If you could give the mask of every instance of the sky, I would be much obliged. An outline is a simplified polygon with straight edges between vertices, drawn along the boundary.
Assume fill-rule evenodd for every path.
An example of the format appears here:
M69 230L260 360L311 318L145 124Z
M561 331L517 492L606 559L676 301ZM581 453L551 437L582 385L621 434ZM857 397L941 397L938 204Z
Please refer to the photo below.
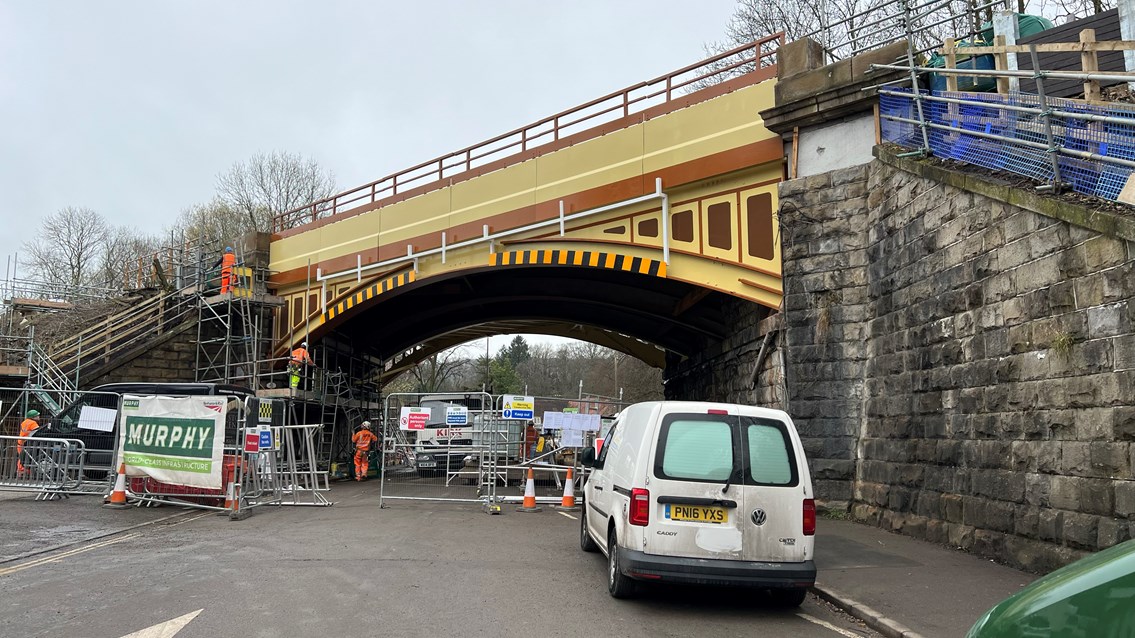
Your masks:
M364 2L327 1L32 1L0 0L0 258L19 253L45 216L65 206L91 207L113 224L160 234L182 210L212 198L217 175L259 152L285 151L310 157L332 172L343 190L703 59L705 43L721 39L736 0L643 0Z

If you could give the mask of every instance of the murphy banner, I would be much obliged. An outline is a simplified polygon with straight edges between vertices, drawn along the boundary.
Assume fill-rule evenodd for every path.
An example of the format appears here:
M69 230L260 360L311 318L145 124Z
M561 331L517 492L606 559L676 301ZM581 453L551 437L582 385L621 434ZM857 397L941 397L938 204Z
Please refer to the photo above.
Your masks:
M120 447L128 476L147 476L166 484L215 489L222 489L222 471L226 398L211 396L170 397L124 395L120 427Z

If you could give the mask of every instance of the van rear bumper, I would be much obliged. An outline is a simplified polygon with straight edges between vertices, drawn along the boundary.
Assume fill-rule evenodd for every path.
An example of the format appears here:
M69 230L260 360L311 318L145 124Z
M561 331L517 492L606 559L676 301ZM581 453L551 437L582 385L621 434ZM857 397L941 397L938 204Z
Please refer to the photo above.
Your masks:
M816 577L815 562L810 560L796 563L762 562L715 559L701 559L651 555L638 551L620 548L619 559L623 574L633 579L650 582L655 581L708 585L739 586L763 588L806 588L814 585Z

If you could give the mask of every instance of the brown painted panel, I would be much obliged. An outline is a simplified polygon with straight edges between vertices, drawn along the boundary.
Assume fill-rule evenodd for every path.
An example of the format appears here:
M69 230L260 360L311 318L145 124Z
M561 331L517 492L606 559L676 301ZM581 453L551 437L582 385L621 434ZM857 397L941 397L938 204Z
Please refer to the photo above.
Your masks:
M708 205L707 212L707 240L710 247L728 250L732 248L732 224L731 205L727 201Z
M293 309L291 325L294 327L300 324L303 318L303 301L301 296L296 296L293 302Z
M672 239L675 241L686 242L690 242L694 241L693 221L693 210L685 210L673 214L672 221Z
M748 217L747 249L749 256L770 260L774 258L772 208L772 198L770 193L762 193L746 198L746 213Z
M627 227L624 225L619 225L619 226L608 228L603 231L605 234L624 235L627 233Z
M656 219L649 219L638 222L638 233L645 237L657 237L659 229L659 221Z
M311 293L308 297L308 303L307 310L308 314L314 313L319 303L318 300L318 293Z

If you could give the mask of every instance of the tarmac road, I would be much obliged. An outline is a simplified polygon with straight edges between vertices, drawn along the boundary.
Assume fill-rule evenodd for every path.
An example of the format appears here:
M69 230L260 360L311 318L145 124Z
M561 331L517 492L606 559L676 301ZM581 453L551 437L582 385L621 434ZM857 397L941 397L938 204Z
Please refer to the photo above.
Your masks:
M378 483L333 485L334 508L264 508L243 522L194 511L115 534L28 557L0 562L0 598L4 607L0 636L119 638L179 618L172 625L136 637L293 636L718 636L750 635L815 637L876 636L856 621L811 596L800 609L784 610L769 606L759 592L652 587L636 600L616 601L605 590L605 561L601 554L583 554L578 547L578 520L547 508L539 514L520 514L507 507L502 516L487 516L474 506L413 502L377 508ZM77 519L117 514L121 527L179 513L177 509L111 511L99 509L93 498L52 510ZM15 501L1 501L0 520L8 520ZM30 507L21 499L22 517L32 517L39 502ZM35 547L6 547L9 557Z

